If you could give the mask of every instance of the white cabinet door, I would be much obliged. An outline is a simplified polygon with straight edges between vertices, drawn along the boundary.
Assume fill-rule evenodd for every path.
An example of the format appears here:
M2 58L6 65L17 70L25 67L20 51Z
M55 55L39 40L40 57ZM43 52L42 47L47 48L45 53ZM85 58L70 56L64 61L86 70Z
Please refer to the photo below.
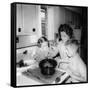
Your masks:
M38 18L37 9L36 5L32 5L22 4L17 4L17 35L32 35L37 33L37 28L38 22L39 22L37 18Z
M16 9L17 7L16 12L17 10L16 15L16 25L17 25L16 27L17 31L16 29L17 36L18 35L22 33L22 9L20 8L22 8L21 4L17 4L17 5Z
M23 8L22 12L23 10L23 27L24 31L23 29L24 33L24 34L29 35L36 34L37 27L36 23L37 23L36 10L36 6L34 5L23 5L22 10Z

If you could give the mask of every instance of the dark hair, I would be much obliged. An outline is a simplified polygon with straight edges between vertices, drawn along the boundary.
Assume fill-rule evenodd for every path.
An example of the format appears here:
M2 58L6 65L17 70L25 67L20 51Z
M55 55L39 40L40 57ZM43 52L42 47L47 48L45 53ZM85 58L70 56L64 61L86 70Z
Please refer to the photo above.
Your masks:
M48 39L47 38L43 36L44 37L39 38L37 43L40 48L42 46L40 45L44 42L48 42Z
M69 26L71 25L65 24L61 24L58 30L60 40L61 38L61 34L60 33L64 31L70 38L70 39L73 38L73 29Z
M77 46L79 46L78 40L74 39L72 39L68 41L67 40L66 45L73 44Z
M75 39L71 41L71 43L77 45L75 46L79 46L78 40L75 40Z

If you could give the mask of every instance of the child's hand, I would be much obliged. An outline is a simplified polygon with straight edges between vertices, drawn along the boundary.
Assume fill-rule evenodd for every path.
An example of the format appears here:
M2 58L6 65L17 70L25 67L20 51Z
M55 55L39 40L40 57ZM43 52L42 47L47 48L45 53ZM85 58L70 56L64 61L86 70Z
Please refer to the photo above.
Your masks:
M35 63L37 61L35 60L26 60L25 59L24 64L31 65Z

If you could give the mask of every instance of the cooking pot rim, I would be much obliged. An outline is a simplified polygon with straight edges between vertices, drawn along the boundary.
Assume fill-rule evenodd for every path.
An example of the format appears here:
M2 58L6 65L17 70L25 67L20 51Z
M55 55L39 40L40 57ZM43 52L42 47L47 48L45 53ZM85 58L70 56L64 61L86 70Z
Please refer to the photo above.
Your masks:
M53 65L53 67L54 69L57 65L57 61L54 59L44 59L39 62L39 67L42 68L43 68L45 63L47 62Z

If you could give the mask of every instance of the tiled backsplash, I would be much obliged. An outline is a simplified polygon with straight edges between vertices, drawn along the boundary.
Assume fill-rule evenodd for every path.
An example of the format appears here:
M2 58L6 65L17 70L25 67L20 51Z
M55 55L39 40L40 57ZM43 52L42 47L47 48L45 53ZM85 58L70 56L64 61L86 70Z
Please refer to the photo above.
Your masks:
M17 48L27 47L28 46L35 45L37 43L37 39L38 39L36 35L31 35L33 36L29 35L18 35L16 38L17 42L18 41L17 44ZM19 40L17 40L17 39L18 39Z
M35 51L37 47L38 46L34 46L25 48L19 49L18 48L16 52L17 52L16 58L17 56L17 60L15 61L19 62L21 60L30 60L30 59L35 52Z

